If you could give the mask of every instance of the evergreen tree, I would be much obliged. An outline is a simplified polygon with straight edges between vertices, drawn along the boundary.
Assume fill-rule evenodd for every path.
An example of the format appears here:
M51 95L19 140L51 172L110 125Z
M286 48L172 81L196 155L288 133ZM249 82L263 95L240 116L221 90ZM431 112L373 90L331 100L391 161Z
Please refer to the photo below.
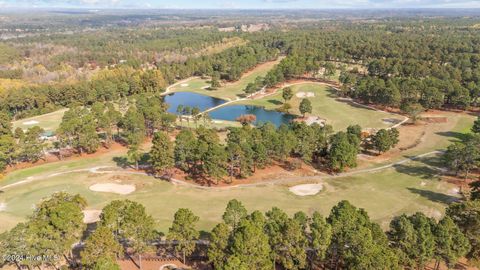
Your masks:
M475 120L473 125L471 129L472 132L476 133L480 133L480 116L478 116L476 120Z
M448 206L446 211L446 215L451 218L454 222L460 229L470 242L471 248L466 257L470 260L476 265L480 265L480 236L477 231L480 231L480 200L469 200L471 201L460 202L454 203Z
M435 241L435 255L437 258L436 269L440 268L439 267L439 259L445 262L449 268L453 268L460 257L462 257L466 255L470 249L470 243L450 217L446 216L439 222L434 231Z
M163 132L156 132L154 136L152 143L152 148L149 154L150 162L155 173L162 172L174 166L174 152L173 145L169 138L167 134Z
M246 209L241 202L235 199L231 199L228 203L225 211L222 217L223 221L224 219L225 224L229 225L233 230L236 230L241 220L247 216L247 211Z
M227 261L226 269L248 269L269 270L273 268L273 266L270 255L271 251L267 235L265 234L263 229L264 223L263 215L254 212L250 217L241 221L239 226L232 239L232 243L230 249L230 256Z
M293 91L291 87L285 87L282 91L282 98L284 99L284 103L286 103L292 99L294 94L293 95Z
M88 268L92 267L93 269L96 264L99 258L106 258L110 259L114 261L122 252L122 248L115 238L112 232L106 227L100 226L87 238L85 242L85 246L80 255L82 260L82 265Z
M310 100L306 99L302 99L302 100L299 106L299 110L303 117L305 118L306 113L311 113L312 111L312 106Z
M331 226L325 220L318 212L314 212L309 226L310 229L309 246L311 248L310 255L310 262L313 264L317 264L321 263L325 260L328 248L331 242Z
M99 226L103 226L109 229L114 234L117 241L128 239L128 242L124 242L125 248L130 246L135 253L140 254L145 251L148 246L148 243L155 238L154 229L154 219L146 213L144 206L136 202L128 200L114 200L103 208L100 218Z
M356 157L358 153L358 146L351 144L346 133L342 132L339 132L331 137L331 143L330 148L328 154L328 164L329 168L335 171L343 171L347 167L356 167Z
M207 254L209 259L209 262L213 264L214 269L221 269L226 265L228 256L228 252L230 232L229 226L224 223L218 223L213 229L211 233L210 240L210 244L208 248Z
M175 244L175 250L182 253L184 264L186 261L186 257L191 255L194 250L196 245L195 241L199 236L199 232L195 228L196 224L200 219L192 213L189 209L181 208L174 214L174 219L172 225L169 230L167 239L174 240L178 243Z

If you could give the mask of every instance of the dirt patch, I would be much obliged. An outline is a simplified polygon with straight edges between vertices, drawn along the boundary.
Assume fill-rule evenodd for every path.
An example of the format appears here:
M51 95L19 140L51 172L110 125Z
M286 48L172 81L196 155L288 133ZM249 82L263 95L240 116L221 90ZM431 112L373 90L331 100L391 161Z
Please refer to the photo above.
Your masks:
M289 191L293 193L298 196L310 196L318 194L323 188L323 184L304 184L295 186L289 188Z
M297 92L296 95L296 97L301 98L306 98L313 97L316 95L312 92Z
M91 210L84 210L83 213L84 215L83 222L87 224L96 222L100 220L100 215L102 211L100 210L93 209Z
M129 194L135 191L135 189L136 189L134 185L126 185L111 183L104 183L100 184L95 184L89 187L90 190L98 192L103 192L114 193L118 194L125 195Z

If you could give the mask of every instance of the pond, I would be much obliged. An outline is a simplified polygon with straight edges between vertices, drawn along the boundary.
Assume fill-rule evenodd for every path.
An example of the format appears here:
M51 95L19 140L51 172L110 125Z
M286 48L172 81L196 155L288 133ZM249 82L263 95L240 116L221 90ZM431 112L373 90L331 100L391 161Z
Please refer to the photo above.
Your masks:
M176 114L176 110L179 104L180 105L192 107L198 107L202 111L222 104L226 102L225 100L204 95L190 92L177 92L172 94L165 96L165 101L169 106L168 112Z
M230 106L221 107L208 113L212 119L234 121L241 115L252 114L256 116L256 120L255 124L270 122L277 127L284 123L286 124L292 121L295 117L295 116L275 111L266 110L262 107L245 105L228 105ZM225 100L191 92L175 92L177 93L170 94L165 97L165 101L169 106L168 112L176 114L176 110L179 105L194 107L198 107L202 111L222 104L226 102Z
M256 116L256 125L263 123L270 122L278 127L282 124L287 124L293 120L295 116L288 114L281 113L276 111L266 110L262 107L245 105L229 105L210 112L209 114L212 119L235 121L239 116L247 114L252 114Z

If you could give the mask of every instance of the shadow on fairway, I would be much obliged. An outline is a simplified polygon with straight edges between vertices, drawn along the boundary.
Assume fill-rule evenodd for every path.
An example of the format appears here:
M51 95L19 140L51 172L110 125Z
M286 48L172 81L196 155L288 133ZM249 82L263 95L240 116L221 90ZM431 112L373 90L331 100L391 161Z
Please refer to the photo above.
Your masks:
M399 164L392 167L399 173L406 174L414 177L418 177L424 179L435 180L439 180L437 175L441 172L440 171L434 168L427 165L415 165Z
M417 194L433 202L448 204L458 200L459 198L445 194L432 191L428 190L423 190L415 188L407 188L411 193Z
M445 132L437 132L436 134L446 137L451 138L450 142L451 141L453 142L466 139L469 135L467 134L462 133L458 132L451 131L447 131Z

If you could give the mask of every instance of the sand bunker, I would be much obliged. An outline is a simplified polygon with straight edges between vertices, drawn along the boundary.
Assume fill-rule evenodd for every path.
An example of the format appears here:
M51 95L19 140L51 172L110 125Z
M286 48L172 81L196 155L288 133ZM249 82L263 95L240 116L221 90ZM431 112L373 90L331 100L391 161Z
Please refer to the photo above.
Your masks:
M395 124L400 123L400 120L398 119L389 118L385 118L381 120L383 121L383 122L387 124Z
M0 212L5 211L7 207L6 203L0 203Z
M107 183L103 184L95 184L89 187L90 190L98 192L103 192L114 193L118 194L125 195L129 194L135 191L135 189L136 189L134 185L126 185L111 183Z
M83 222L87 224L96 222L100 220L100 215L102 211L100 210L84 210L83 213L84 215Z
M186 87L190 85L186 83L185 83L184 83L179 86L184 87Z
M309 196L314 195L318 193L323 189L323 185L321 184L302 184L304 185L300 185L294 186L289 188L289 191L299 196Z
M24 125L34 125L40 123L38 121L33 120L29 121L23 122Z
M309 116L303 121L308 125L313 125L311 124L316 123L320 125L320 126L324 126L326 122L326 120L316 116Z
M301 98L306 98L313 97L316 95L312 92L297 92L296 95L296 97Z

